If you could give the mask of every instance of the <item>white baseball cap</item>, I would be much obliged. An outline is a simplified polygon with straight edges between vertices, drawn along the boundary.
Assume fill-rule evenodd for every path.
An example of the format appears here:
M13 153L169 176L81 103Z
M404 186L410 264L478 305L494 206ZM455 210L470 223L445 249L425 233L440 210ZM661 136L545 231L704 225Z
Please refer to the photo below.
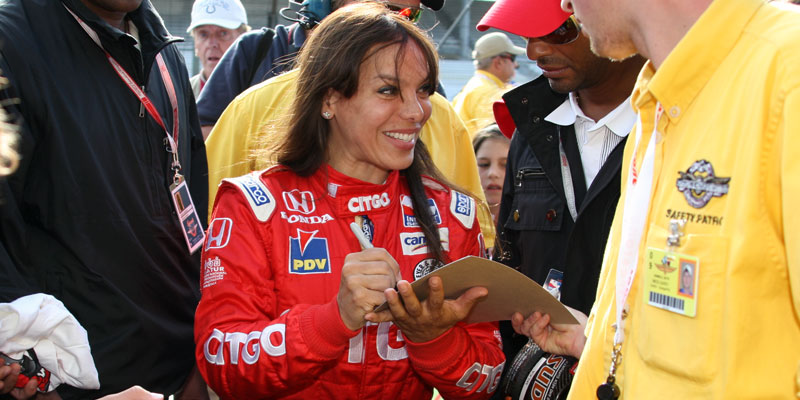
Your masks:
M196 0L192 7L190 26L186 29L188 34L199 25L214 25L229 29L235 29L239 27L243 24L247 24L247 17L245 9L240 0Z
M492 32L482 36L476 41L472 55L472 59L477 60L493 57L505 53L516 55L526 54L526 49L521 47L515 46L507 35L501 32Z

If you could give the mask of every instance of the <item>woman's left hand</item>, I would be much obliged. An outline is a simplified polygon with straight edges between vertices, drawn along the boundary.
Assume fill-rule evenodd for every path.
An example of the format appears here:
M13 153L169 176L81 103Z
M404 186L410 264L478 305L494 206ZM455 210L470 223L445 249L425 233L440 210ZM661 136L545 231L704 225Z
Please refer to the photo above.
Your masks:
M446 300L444 296L444 290L441 278L433 275L428 281L429 295L427 299L420 302L408 281L402 280L397 283L397 291L388 288L384 292L390 309L379 313L370 313L365 316L368 321L376 322L392 321L401 330L404 337L413 342L418 343L426 342L435 339L467 316L478 301L488 295L488 290L483 287L472 287L455 300Z

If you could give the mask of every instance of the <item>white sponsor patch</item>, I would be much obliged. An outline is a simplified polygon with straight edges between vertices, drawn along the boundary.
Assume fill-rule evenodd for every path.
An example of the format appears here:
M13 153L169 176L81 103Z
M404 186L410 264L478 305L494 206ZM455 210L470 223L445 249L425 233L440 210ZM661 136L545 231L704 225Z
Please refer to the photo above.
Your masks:
M256 172L235 178L229 178L223 179L223 182L229 182L239 188L244 195L251 207L255 215L260 222L265 222L269 219L275 208L276 203L274 198L270 192L260 179Z
M427 240L423 232L415 232L411 233L400 233L400 237L403 255L417 255L426 254L429 252L427 244ZM449 251L449 228L439 228L439 234L443 249Z
M471 197L456 191L451 191L451 203L450 208L451 212L462 224L466 229L471 229L475 220L476 211L475 202Z

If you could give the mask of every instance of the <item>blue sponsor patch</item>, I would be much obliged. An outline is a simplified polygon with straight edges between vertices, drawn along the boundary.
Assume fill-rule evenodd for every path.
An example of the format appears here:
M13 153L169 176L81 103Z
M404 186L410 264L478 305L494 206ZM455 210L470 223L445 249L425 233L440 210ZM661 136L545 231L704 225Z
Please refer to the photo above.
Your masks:
M258 207L270 203L269 196L265 192L262 185L251 175L247 175L246 178L241 181L243 187L255 206Z
M315 237L318 231L309 232L297 229L297 237L290 237L289 262L289 273L296 274L307 274L330 273L330 262L327 238L323 238Z
M455 198L456 198L455 205L455 213L460 214L466 216L471 216L473 211L472 210L472 203L471 199L467 196L459 192L454 192Z
M408 196L403 195L401 199L401 206L403 217L403 223L405 227L420 227L414 214L412 199ZM430 211L433 216L434 222L438 225L442 223L441 217L437 206L433 199L428 198L427 200Z

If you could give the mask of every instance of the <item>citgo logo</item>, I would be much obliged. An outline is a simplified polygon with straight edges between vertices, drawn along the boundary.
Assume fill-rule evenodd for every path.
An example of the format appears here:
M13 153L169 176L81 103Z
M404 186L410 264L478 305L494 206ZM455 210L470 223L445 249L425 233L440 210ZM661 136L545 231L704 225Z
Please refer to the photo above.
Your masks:
M293 274L307 274L330 273L330 265L327 239L315 237L318 231L309 232L297 229L297 237L290 237L289 266L289 272Z

